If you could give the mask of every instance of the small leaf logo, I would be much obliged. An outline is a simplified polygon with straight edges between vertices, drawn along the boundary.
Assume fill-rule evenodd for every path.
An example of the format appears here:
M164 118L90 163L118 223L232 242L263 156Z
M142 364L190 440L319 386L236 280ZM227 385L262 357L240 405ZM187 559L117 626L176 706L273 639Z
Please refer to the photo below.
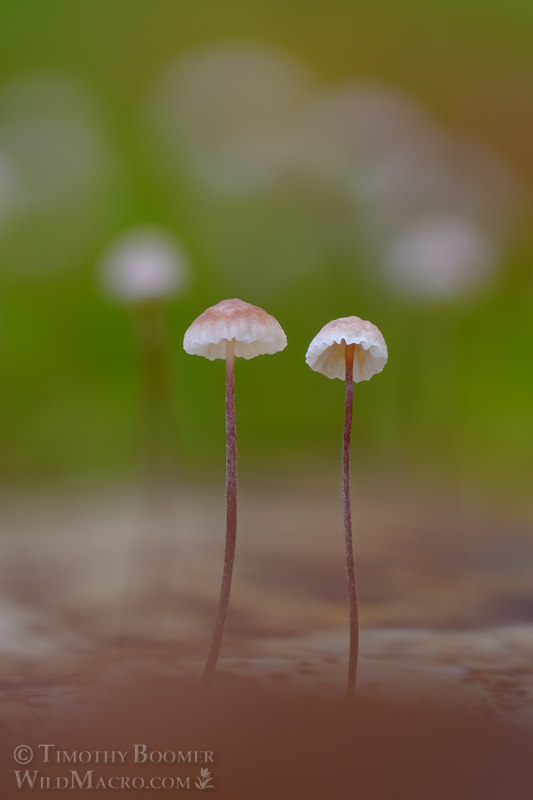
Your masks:
M197 777L194 784L197 789L201 790L210 789L208 788L214 789L215 787L211 784L213 780L211 776L211 772L206 768L202 768L200 771L200 776Z

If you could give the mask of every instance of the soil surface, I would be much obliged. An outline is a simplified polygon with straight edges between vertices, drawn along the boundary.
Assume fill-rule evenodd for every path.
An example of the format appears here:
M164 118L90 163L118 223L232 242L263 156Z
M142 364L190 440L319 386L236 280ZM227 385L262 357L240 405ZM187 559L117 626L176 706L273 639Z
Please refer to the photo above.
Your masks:
M118 791L145 796L204 791L223 798L469 798L530 798L533 794L533 624L531 520L524 511L489 507L458 495L371 481L354 485L354 523L361 606L361 652L356 703L346 705L347 619L342 520L337 488L321 481L311 490L242 486L235 579L223 653L209 694L198 687L216 613L223 547L224 492L187 487L169 492L102 494L60 500L6 498L0 520L2 596L0 609L2 782L6 799L46 790L48 797L80 796L85 790L97 797ZM16 764L15 747L31 747L33 759Z

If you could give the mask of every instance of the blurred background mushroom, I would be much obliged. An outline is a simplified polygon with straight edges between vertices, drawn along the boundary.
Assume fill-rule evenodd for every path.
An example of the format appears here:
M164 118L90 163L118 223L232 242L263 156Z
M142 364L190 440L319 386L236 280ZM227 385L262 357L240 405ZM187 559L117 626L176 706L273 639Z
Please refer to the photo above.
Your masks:
M176 459L177 442L174 434L175 404L172 388L172 362L167 317L167 303L170 298L182 292L188 280L188 269L184 255L176 243L164 231L149 227L131 230L123 234L109 246L102 257L100 275L102 287L110 298L129 307L131 311L143 398L144 439L147 473L152 480L163 474Z
M314 81L303 63L281 51L256 45L242 44L211 47L181 58L164 71L154 87L150 110L175 170L186 172L193 182L198 182L215 193L253 195L272 182L283 172L291 155L291 133L294 125L312 94Z
M12 166L11 174L16 180L16 204L9 228L3 231L3 264L18 275L35 276L72 269L107 231L109 225L119 206L119 165L106 129L106 119L93 92L69 74L39 72L12 77L0 83L0 147Z
M168 300L183 291L188 282L188 268L185 256L175 241L163 230L153 227L139 227L123 233L108 246L101 259L99 276L102 288L111 299L126 306L130 312L137 358L141 401L142 458L141 505L139 531L133 531L127 560L130 566L125 578L126 588L121 624L121 639L134 634L145 605L162 605L165 599L161 587L161 580L167 569L173 553L172 547L169 558L168 538L173 528L172 520L166 499L169 491L175 494L178 480L179 449L175 421L179 414L172 371L172 345L168 328Z

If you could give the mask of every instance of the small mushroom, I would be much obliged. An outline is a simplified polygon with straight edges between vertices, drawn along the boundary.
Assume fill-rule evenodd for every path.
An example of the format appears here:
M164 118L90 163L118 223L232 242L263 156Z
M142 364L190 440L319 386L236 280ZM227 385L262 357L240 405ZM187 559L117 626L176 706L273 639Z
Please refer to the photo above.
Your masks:
M230 299L222 301L206 310L193 322L185 333L183 345L187 353L206 357L210 360L226 359L225 405L226 417L226 491L227 511L225 555L219 605L211 647L204 672L203 685L208 688L215 670L221 647L230 596L236 541L237 513L237 462L234 377L234 357L249 359L262 354L271 354L283 350L287 343L285 334L276 319L260 308L237 299Z
M189 281L189 271L185 255L177 242L161 228L148 226L130 229L122 233L108 246L101 259L99 275L102 288L109 298L130 309L143 400L145 467L150 482L158 483L174 465L175 453L172 447L174 407L172 392L171 357L168 330L168 303L171 298L183 291Z
M188 271L185 257L178 245L164 231L154 227L140 227L125 232L109 246L103 258L101 266L101 279L103 287L108 295L117 301L126 304L134 304L158 301L168 298L182 290L187 281Z
M140 417L142 480L140 526L132 535L127 569L128 575L122 604L119 637L121 643L142 629L146 615L155 604L164 602L164 570L169 561L167 553L167 494L170 481L174 487L178 466L172 367L168 313L170 299L184 290L190 278L186 256L178 242L163 228L155 226L140 226L123 231L107 247L100 260L98 275L100 286L109 299L127 309L130 318L140 394Z
M345 415L343 445L343 497L347 575L350 617L350 640L347 694L348 701L354 699L357 669L359 628L358 617L358 597L355 564L353 548L350 492L350 459L353 401L353 383L367 380L384 368L388 357L387 346L383 336L376 326L355 316L336 319L325 325L311 342L306 355L306 362L312 369L325 375L330 378L339 378L345 381Z

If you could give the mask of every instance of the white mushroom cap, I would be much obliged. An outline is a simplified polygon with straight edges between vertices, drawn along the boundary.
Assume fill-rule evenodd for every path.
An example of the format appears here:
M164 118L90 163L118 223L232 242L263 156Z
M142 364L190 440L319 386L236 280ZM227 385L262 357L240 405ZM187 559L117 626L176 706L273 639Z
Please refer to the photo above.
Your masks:
M346 374L345 350L346 345L355 344L355 353L353 369L353 379L355 383L368 379L382 370L386 363L388 358L387 346L383 336L375 325L356 316L351 316L337 319L325 325L311 342L306 355L306 362L312 369L325 375L330 378L338 378L345 380Z
M203 356L211 360L226 358L226 343L235 340L235 356L249 359L262 354L271 354L283 350L287 343L286 335L276 319L260 308L237 299L228 299L208 308L193 322L185 333L183 345L187 353Z

